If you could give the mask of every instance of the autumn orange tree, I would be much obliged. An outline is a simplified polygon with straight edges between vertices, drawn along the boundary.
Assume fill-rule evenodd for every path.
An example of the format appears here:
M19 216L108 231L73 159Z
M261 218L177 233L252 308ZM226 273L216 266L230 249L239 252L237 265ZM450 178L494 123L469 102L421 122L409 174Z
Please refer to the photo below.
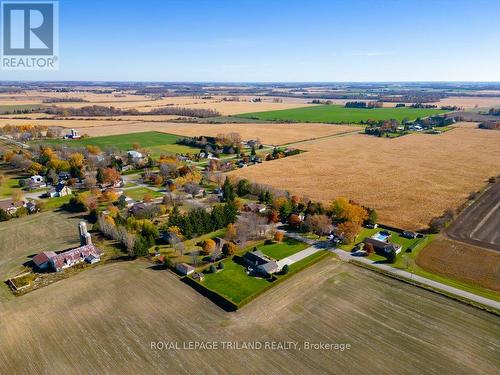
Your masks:
M206 255L208 255L212 253L215 249L215 241L211 239L205 239L207 240L203 241L202 248L202 253Z
M229 223L227 226L226 231L226 238L232 241L233 240L235 240L237 236L237 231L236 227L233 223Z
M227 257L234 255L236 253L237 247L235 243L231 242L226 242L223 246L222 251L223 255Z
M112 184L113 185L120 181L121 177L120 173L114 168L105 168L103 171L103 182L108 184Z
M272 223L277 223L279 220L279 212L276 210L274 209L269 213L268 218L269 222Z
M277 242L282 242L284 238L284 233L281 231L277 231L274 236L274 240Z
M302 221L301 221L300 217L296 214L291 214L288 219L288 224L293 227L295 228L299 227Z
M367 210L363 207L355 203L351 202L343 197L339 197L332 202L330 209L332 218L334 222L340 223L348 221L356 224L361 225L368 218L368 214Z
M369 255L374 253L375 251L373 245L370 243L366 243L364 247L364 249L367 253Z
M343 238L346 243L353 243L361 229L361 226L358 224L350 221L346 221L338 225L336 229L336 233Z

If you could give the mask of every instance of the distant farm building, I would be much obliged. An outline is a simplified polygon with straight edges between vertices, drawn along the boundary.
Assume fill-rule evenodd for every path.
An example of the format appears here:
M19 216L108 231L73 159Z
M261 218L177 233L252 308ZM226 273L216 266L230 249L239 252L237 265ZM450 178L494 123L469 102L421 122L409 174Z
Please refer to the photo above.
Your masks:
M180 263L176 265L176 270L183 275L189 275L195 272L195 268L185 263Z
M60 253L56 253L52 251L43 252L36 255L32 260L36 268L40 271L48 271L50 270L58 272L83 262L93 264L100 261L102 255L102 251L92 244L91 235L87 232L87 228L85 222L79 222L79 234L81 246L76 248L65 251Z

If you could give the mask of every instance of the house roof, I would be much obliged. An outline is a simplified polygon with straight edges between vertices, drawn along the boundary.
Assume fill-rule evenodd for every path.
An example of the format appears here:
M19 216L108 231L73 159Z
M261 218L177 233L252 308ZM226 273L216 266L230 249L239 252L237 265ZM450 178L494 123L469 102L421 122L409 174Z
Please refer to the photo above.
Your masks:
M56 186L55 191L57 192L61 192L64 188L68 187L64 184L60 183Z
M190 272L195 270L195 268L185 263L180 263L175 267L180 271L186 273Z
M374 246L375 249L384 249L384 250L392 248L396 251L401 248L401 246L393 243L381 241L373 238L368 237L362 242L367 243L369 243Z
M268 273L272 273L276 271L278 268L278 263L275 261L270 261L266 263L260 266L261 267L259 268Z
M24 201L15 202L14 203L12 199L10 199L6 200L0 201L0 209L6 210L9 209L14 208L18 208L24 206Z
M268 207L264 204L252 202L249 203L245 204L245 207L250 210L253 211L259 211L264 210Z
M130 209L130 210L132 213L136 213L144 210L152 206L151 205L150 203L145 203L141 202L139 203L135 203Z
M56 269L61 269L65 262L73 262L81 258L85 258L91 255L98 257L102 254L102 251L96 247L92 244L79 247L57 254L53 257L51 259Z
M247 252L244 256L244 259L256 265L260 266L270 262L272 262L272 260L265 255L260 251L258 250L254 250L256 251L251 251Z
M227 241L228 243L228 241L224 239L219 237L216 237L213 239L216 245L216 247L221 248Z
M36 266L40 267L42 265L48 262L52 257L56 256L56 253L52 251L48 251L50 252L44 252L37 254L34 258L33 256L32 260Z

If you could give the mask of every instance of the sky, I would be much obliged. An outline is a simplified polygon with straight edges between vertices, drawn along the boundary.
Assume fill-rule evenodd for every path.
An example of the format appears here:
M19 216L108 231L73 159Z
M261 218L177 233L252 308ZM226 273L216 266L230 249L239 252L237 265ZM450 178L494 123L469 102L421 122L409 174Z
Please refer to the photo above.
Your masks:
M0 80L61 80L207 82L289 82L446 81L500 81L500 0L350 0L135 0L59 0L59 71L0 71Z

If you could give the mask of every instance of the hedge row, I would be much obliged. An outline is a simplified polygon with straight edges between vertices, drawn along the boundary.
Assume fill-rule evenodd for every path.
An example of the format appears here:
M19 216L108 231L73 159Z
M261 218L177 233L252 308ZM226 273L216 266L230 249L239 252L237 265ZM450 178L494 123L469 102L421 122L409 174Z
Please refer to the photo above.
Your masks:
M315 258L308 263L307 263L302 267L279 277L273 275L271 283L254 294L247 297L237 304L215 291L196 281L188 276L183 277L181 280L209 299L217 305L226 311L235 311L247 304L265 292L270 288L286 280L295 274L315 264L321 260L333 254L325 251L322 255Z

